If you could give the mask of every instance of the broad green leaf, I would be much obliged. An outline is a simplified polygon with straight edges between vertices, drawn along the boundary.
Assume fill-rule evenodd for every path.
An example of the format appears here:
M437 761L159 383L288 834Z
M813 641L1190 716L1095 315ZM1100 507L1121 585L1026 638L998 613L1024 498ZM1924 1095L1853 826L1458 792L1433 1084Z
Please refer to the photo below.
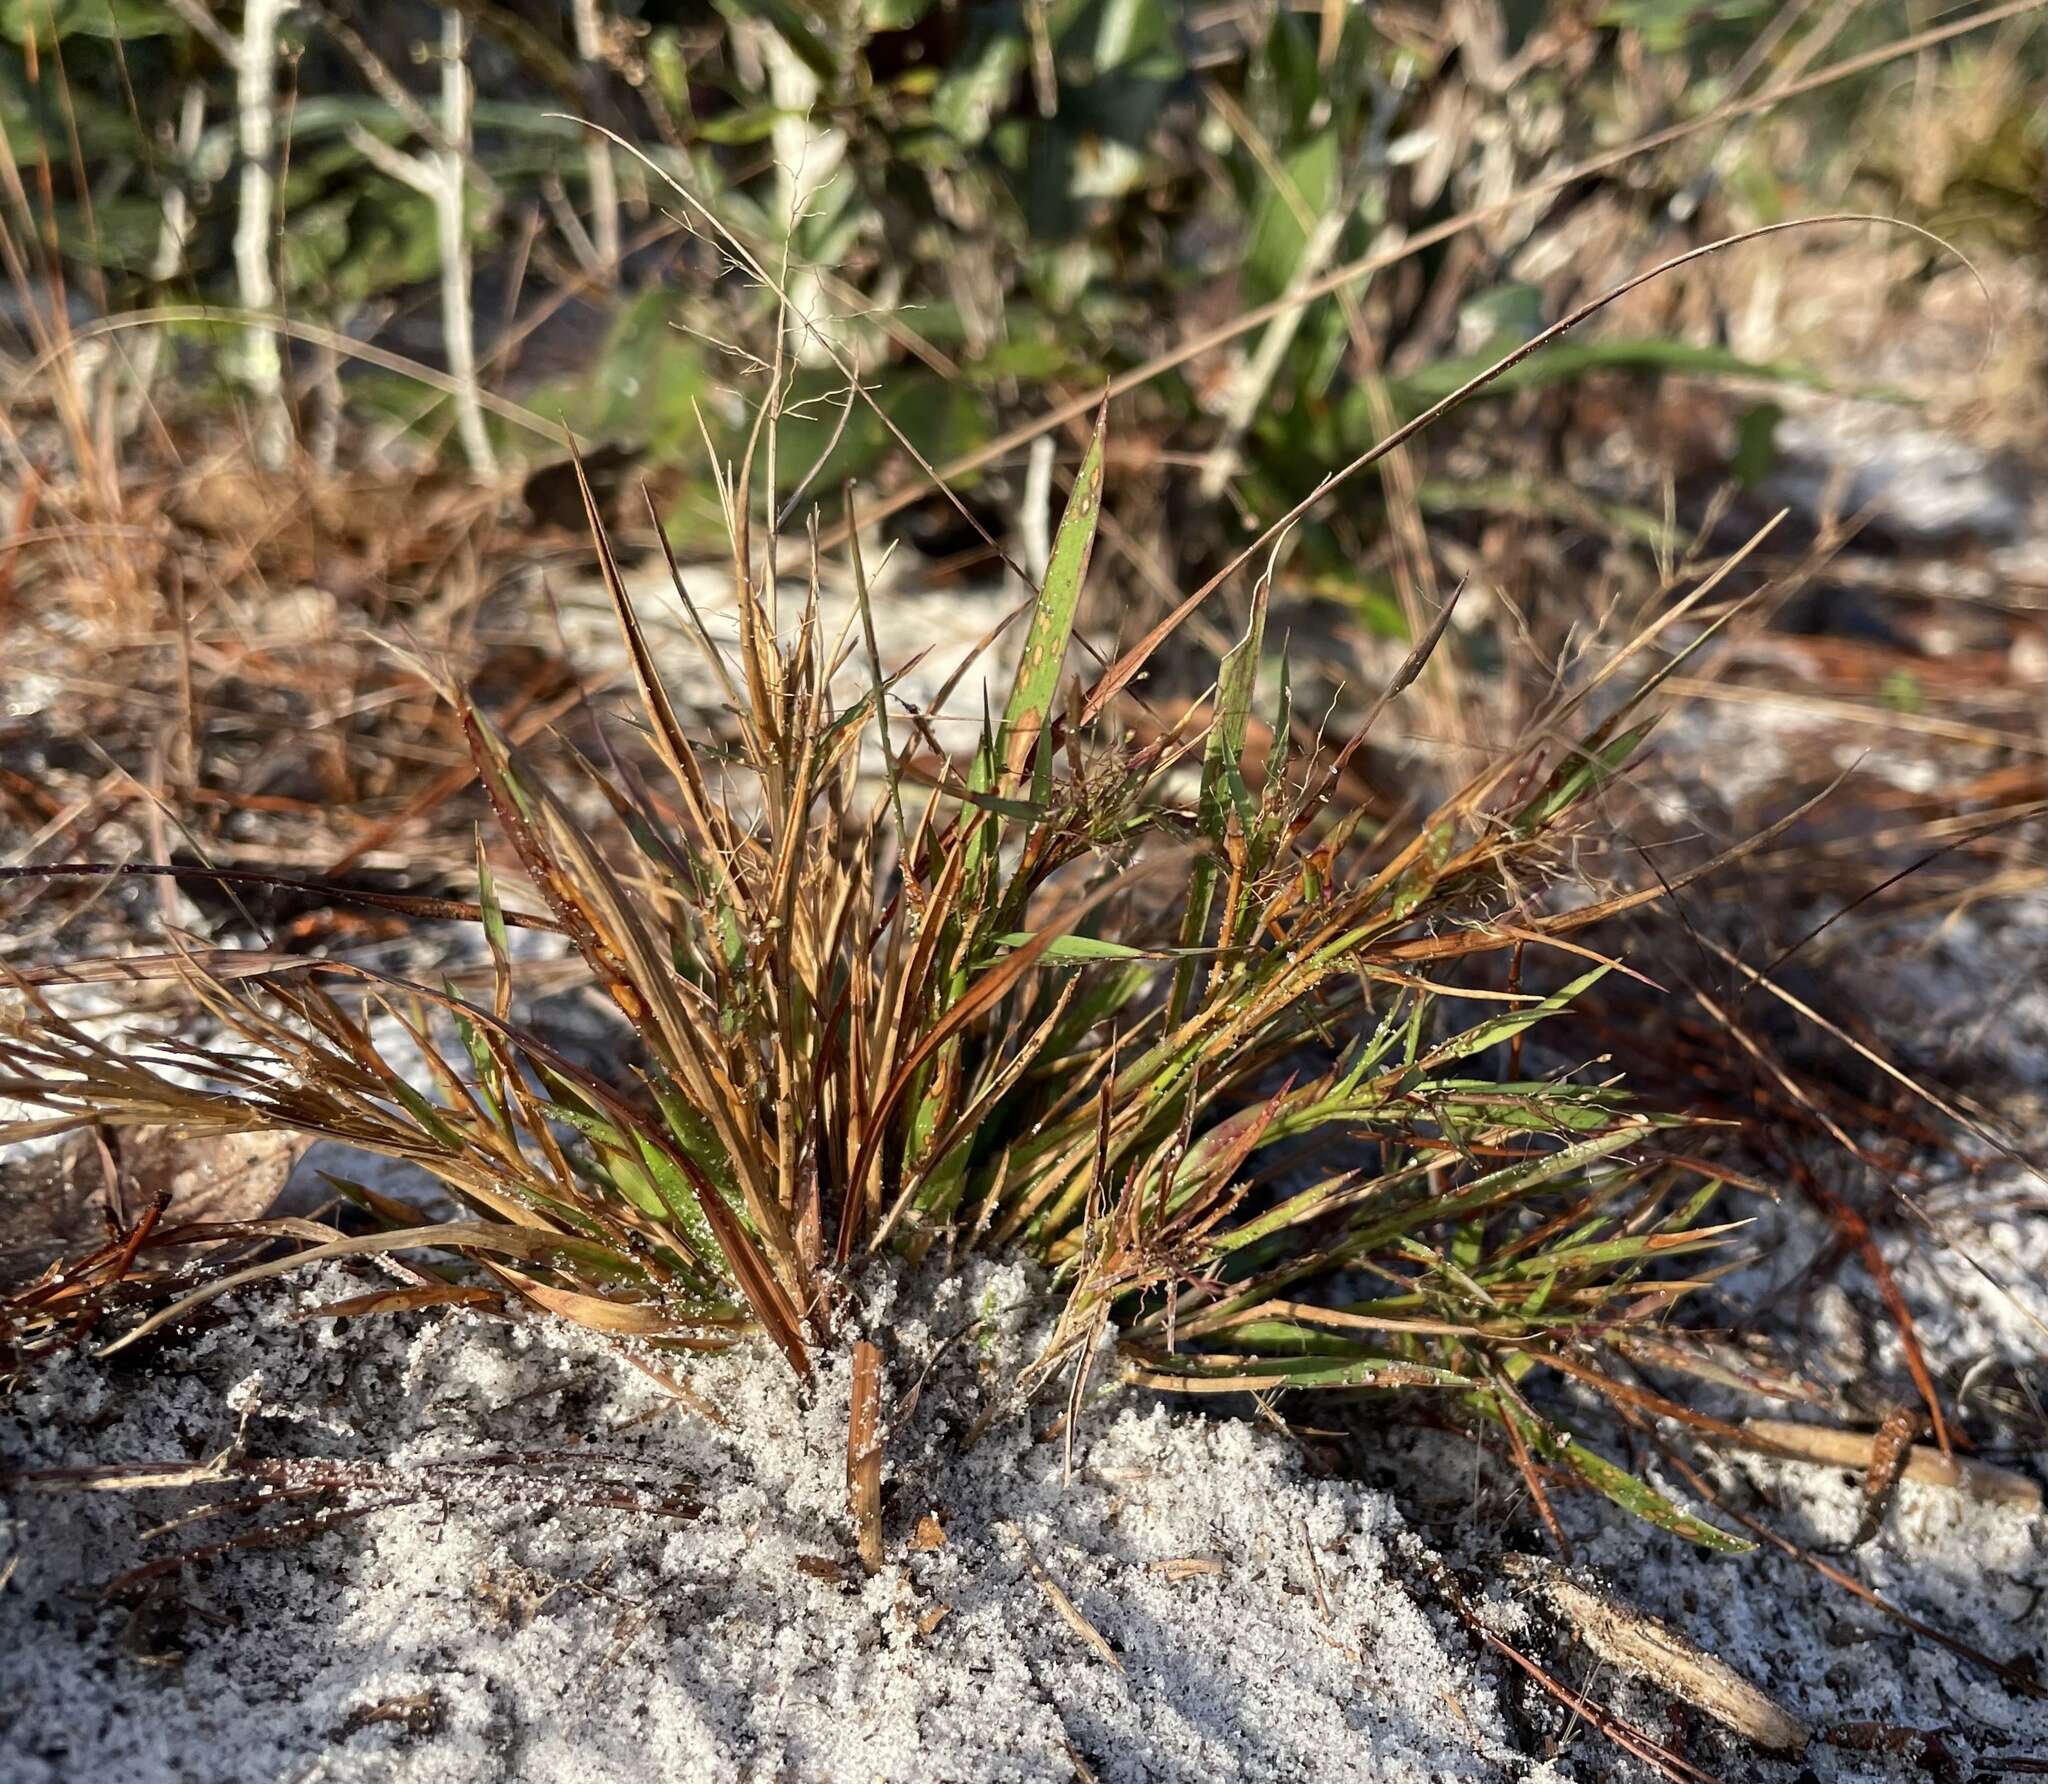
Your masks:
M932 113L942 128L962 145L978 145L987 137L996 115L1007 103L1011 91L1028 60L1029 47L1023 30L1011 21L999 26L990 21L1003 9L987 8L978 30L987 33L956 57L932 97Z
M1304 130L1324 89L1323 71L1317 65L1315 42L1307 25L1287 7L1276 8L1265 42L1263 64L1253 70L1262 86L1269 86L1280 115L1278 121L1290 139Z
M714 0L718 10L730 19L755 18L770 26L829 90L836 82L838 74L837 64L827 41L812 28L806 16L812 10L792 0Z
M1255 204L1245 258L1246 294L1262 301L1279 295L1291 281L1309 237L1301 219L1305 217L1312 228L1337 200L1340 171L1340 147L1335 129L1326 129L1284 157L1279 168L1293 190L1285 194L1269 183Z
M0 36L24 45L33 37L47 52L54 39L75 35L129 41L148 36L177 34L186 30L170 5L161 0L0 0Z

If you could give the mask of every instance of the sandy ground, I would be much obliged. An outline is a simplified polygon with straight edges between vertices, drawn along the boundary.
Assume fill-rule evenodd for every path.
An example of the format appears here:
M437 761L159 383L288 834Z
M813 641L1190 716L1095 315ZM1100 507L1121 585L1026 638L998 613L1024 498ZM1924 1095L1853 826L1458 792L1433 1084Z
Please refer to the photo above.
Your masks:
M879 1285L863 1316L890 1356L884 1569L864 1578L844 1518L847 1381L842 1367L804 1401L774 1357L748 1351L686 1372L717 1417L681 1407L622 1353L567 1325L442 1312L333 1323L303 1315L374 1284L336 1268L232 1296L216 1322L140 1360L71 1358L13 1401L0 1425L10 1469L82 1471L88 1482L13 1483L0 1529L10 1570L0 1612L0 1774L12 1779L1124 1779L1555 1778L1641 1775L1586 1725L1488 1657L1446 1607L1440 1542L1469 1595L1512 1643L1717 1777L1779 1780L1981 1775L2048 1752L2048 1710L1775 1552L1715 1559L1587 1501L1563 1501L1579 1571L1726 1660L1815 1732L1802 1756L1773 1758L1571 1635L1542 1593L1502 1571L1501 1553L1542 1543L1472 1450L1390 1434L1394 1491L1315 1475L1272 1429L1098 1391L1076 1432L1070 1480L1049 1409L1002 1406L971 1449L964 1440L1047 1333L1044 1284L1021 1266L982 1266L956 1279ZM1879 1538L1848 1556L1861 1487L1847 1471L1734 1456L1713 1470L1716 1488L1953 1638L2022 1664L2039 1640L2048 1537L2041 1515L1908 1483ZM2048 1222L1990 1228L2021 1298L1982 1284L1940 1325L1954 1282L1911 1279L1934 1359L1999 1350L2022 1362L2048 1270ZM1822 1354L1860 1343L1853 1276L1819 1320ZM204 1554L227 1536L310 1520L287 1545ZM102 1597L109 1582L196 1551L200 1558ZM198 1477L145 1486L134 1464L178 1464Z
M1049 1331L1042 1283L1018 1266L986 1266L946 1282L882 1289L865 1313L892 1358L885 1567L864 1578L844 1520L847 1381L843 1368L803 1403L779 1362L755 1351L690 1372L722 1422L684 1411L622 1358L566 1326L442 1316L311 1324L297 1315L363 1286L338 1272L233 1306L222 1323L129 1372L76 1359L52 1371L8 1411L8 1446L16 1463L105 1471L125 1462L217 1459L222 1486L93 1493L15 1488L5 1529L16 1572L0 1605L0 1771L10 1778L796 1779L1537 1778L1560 1775L1525 1756L1466 1640L1410 1590L1424 1560L1391 1498L1366 1487L1309 1479L1286 1446L1242 1423L1189 1418L1115 1394L1097 1397L1078 1430L1070 1484L1062 1444L1035 1441L1046 1410L1004 1406L970 1450L962 1440ZM250 1457L328 1458L354 1481L319 1505L357 1518L302 1545L233 1554L109 1605L91 1593L114 1570L226 1534L229 1518L143 1535L202 1498L236 1497Z

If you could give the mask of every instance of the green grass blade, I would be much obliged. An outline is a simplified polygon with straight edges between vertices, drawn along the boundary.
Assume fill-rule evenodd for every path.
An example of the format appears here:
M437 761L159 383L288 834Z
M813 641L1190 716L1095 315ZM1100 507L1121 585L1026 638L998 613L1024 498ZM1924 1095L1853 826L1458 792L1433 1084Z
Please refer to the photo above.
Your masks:
M1044 949L1041 958L1053 961L1129 961L1154 957L1156 952L1128 944L1090 936L1068 935L1054 938ZM1013 931L994 937L997 945L1010 948L1028 945L1037 939L1033 932Z
M1429 1052L1420 1063L1421 1069L1428 1070L1475 1056L1522 1033L1539 1022L1566 1009L1575 999L1605 976L1610 968L1604 963L1572 981L1542 1001L1479 1024L1459 1034Z
M1686 1512L1645 1482L1568 1434L1556 1431L1494 1394L1478 1396L1480 1408L1502 1423L1510 1419L1532 1452L1578 1476L1585 1484L1644 1521L1712 1551L1728 1554L1746 1554L1756 1546Z
M1537 834L1585 796L1601 787L1624 767L1653 725L1647 722L1631 728L1603 746L1573 756L1556 771L1544 788L1512 821L1516 836L1525 837Z
M1201 947L1211 914L1229 816L1242 790L1240 766L1254 696L1270 591L1270 573L1255 586L1246 634L1224 657L1218 670L1215 717L1206 739L1198 808L1198 824L1213 852L1200 857L1192 868L1188 899L1179 935L1180 946L1192 950ZM1188 1014L1200 963L1190 958L1176 968L1168 1006L1167 1028L1177 1028Z
M1000 731L1000 754L1007 774L1019 777L1029 766L1054 701L1101 512L1107 407L1105 400L1056 535Z

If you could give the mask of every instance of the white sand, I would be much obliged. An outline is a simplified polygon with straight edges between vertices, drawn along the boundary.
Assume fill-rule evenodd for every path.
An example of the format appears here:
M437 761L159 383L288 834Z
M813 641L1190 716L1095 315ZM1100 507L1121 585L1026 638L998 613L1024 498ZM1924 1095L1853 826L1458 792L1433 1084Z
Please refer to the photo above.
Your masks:
M0 1602L0 1774L9 1779L986 1779L1356 1778L1431 1780L1555 1775L1519 1756L1464 1632L1424 1612L1403 1582L1420 1574L1401 1516L1380 1492L1307 1479L1286 1445L1265 1433L1113 1395L1085 1415L1071 1486L1061 1486L1062 1451L1013 1410L964 1456L960 1439L990 1390L1011 1377L1043 1328L1024 1268L985 1266L926 1300L868 1309L892 1356L886 1567L862 1582L844 1518L845 1372L800 1406L782 1364L759 1351L697 1367L689 1379L727 1413L728 1430L679 1409L628 1364L566 1326L440 1313L332 1325L292 1321L292 1308L362 1289L338 1270L269 1296L249 1291L218 1328L169 1347L139 1373L77 1359L58 1366L4 1412L6 1449L17 1467L207 1458L239 1439L248 1453L371 1459L430 1495L291 1548L242 1551L184 1573L139 1611L95 1603L91 1588L145 1558L248 1526L223 1517L145 1541L144 1526L249 1489L11 1494L6 1546L20 1562ZM583 1438L574 1466L447 1467L467 1455L561 1447ZM704 1507L693 1519L576 1505L621 1488ZM1033 1562L1110 1646L1113 1664L1055 1609ZM942 1547L909 1546L926 1513L943 1525ZM323 1505L392 1497L387 1481Z

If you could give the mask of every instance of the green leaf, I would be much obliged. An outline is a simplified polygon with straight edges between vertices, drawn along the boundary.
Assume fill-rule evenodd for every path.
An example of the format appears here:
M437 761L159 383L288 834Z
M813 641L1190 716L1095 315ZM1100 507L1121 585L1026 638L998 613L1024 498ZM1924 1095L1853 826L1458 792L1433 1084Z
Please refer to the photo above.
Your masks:
M672 1139L708 1177L728 1204L739 1209L742 1199L732 1162L719 1143L711 1122L695 1109L664 1078L656 1076L648 1080ZM690 1204L694 1210L695 1199L692 1191Z
M451 983L447 989L459 1038L471 1062L476 1078L472 1091L495 1127L509 1138L513 1135L512 1125L504 1110L500 1093L500 1068L481 1030L459 1007L459 996Z
M796 4L794 0L714 0L718 10L729 19L756 18L772 27L794 53L829 89L837 82L839 69L830 47L811 27L805 18L809 9Z
M0 35L21 45L33 38L47 50L54 38L81 36L129 41L144 37L177 34L187 29L163 0L0 0Z
M1154 974L1145 962L1128 965L1120 971L1093 975L1070 1005L1066 1015L1040 1052L1046 1059L1058 1059L1079 1046L1090 1031L1139 997L1153 982Z
M1073 9L1073 26L1056 30L1062 53L1081 48L1089 68L1097 77L1110 71L1138 72L1157 80L1177 79L1184 66L1176 44L1175 10L1162 0L1100 0L1099 4ZM1084 41L1089 23L1094 25L1093 42Z
M1472 1379L1453 1370L1400 1358L1355 1352L1339 1359L1316 1355L1249 1356L1222 1366L1199 1356L1153 1359L1152 1366L1161 1373L1212 1391L1250 1391L1254 1389L1388 1389L1422 1387L1468 1389Z
M1001 797L970 785L959 790L963 802L983 811L1025 823L1035 823L1044 813L1044 805L1032 801Z
M688 123L692 117L689 83L689 62L682 45L681 34L674 26L663 26L654 30L643 42L643 53L654 95L677 121Z
M1105 401L1058 528L1000 730L998 754L1010 776L1020 775L1030 761L1056 695L1101 512L1107 405Z
M1230 811L1244 791L1239 767L1254 698L1270 592L1270 580L1262 576L1254 590L1245 636L1224 657L1218 669L1215 716L1206 739L1197 819L1203 836L1220 852L1226 835ZM1221 865L1214 853L1195 862L1179 936L1182 949L1192 951L1201 947L1210 918ZM1176 1028L1185 1017L1194 991L1196 967L1192 960L1177 968L1168 1006L1167 1027ZM1228 944L1231 914L1226 912L1224 942Z
M1457 1219L1526 1194L1632 1144L1640 1144L1657 1130L1648 1120L1623 1124L1608 1132L1575 1143L1543 1157L1486 1174L1460 1190L1419 1207L1410 1205L1366 1222L1346 1240L1346 1250L1360 1257L1381 1245L1402 1240L1426 1220L1433 1223Z
M994 28L957 57L932 96L932 114L941 127L964 146L978 145L988 136L996 114L1007 105L1012 88L1025 67L1030 50L1021 28ZM1001 9L986 9L992 17Z
M1213 842L1221 843L1228 820L1227 783L1238 775L1255 693L1270 593L1270 580L1262 576L1254 589L1246 634L1224 657L1218 670L1215 720L1205 741L1204 766L1199 818L1203 834Z
M1548 1017L1562 1012L1583 992L1602 979L1611 968L1604 963L1573 980L1544 1000L1474 1026L1429 1052L1421 1063L1424 1070L1469 1058L1510 1039Z
M1437 882L1437 877L1450 857L1456 838L1456 827L1448 820L1433 827L1424 838L1422 852L1395 885L1389 905L1389 914L1398 919L1407 917L1426 900Z
M1514 1418L1515 1427L1533 1452L1577 1475L1586 1484L1638 1518L1707 1549L1726 1554L1745 1554L1756 1545L1730 1534L1685 1511L1660 1492L1567 1433L1559 1432L1510 1406L1504 1409L1497 1396L1486 1396L1492 1416L1502 1420Z
M1627 762L1653 725L1646 722L1630 728L1601 748L1574 753L1553 775L1544 789L1513 820L1516 835L1526 837L1536 834L1588 794L1603 785Z
M1144 948L1083 935L1067 935L1053 938L1046 946L1040 958L1049 960L1114 961L1131 961L1178 956L1191 950L1176 948ZM1026 945L1037 939L1035 933L1019 931L1000 935L994 938L998 945L1012 948Z
M1255 204L1245 258L1246 294L1260 301L1278 296L1290 282L1308 239L1300 217L1313 221L1321 218L1336 200L1340 170L1340 147L1335 129L1326 129L1282 159L1281 169L1293 188L1293 199L1270 184Z
M423 1130L450 1152L465 1153L470 1150L468 1143L448 1122L437 1108L415 1088L401 1079L394 1079L391 1085L392 1092Z
M1592 1243L1563 1246L1538 1258L1513 1262L1500 1274L1507 1279L1525 1279L1555 1272L1637 1262L1649 1256L1666 1258L1720 1246L1731 1232L1741 1229L1750 1223L1738 1221L1681 1233L1641 1234Z
M495 874L479 841L478 854L478 901L483 917L483 925L489 946L495 958L503 961L509 954L509 934L496 888Z
M1467 300L1458 310L1460 333L1463 339L1484 339L1501 348L1529 341L1541 333L1546 323L1542 293L1538 286L1518 281L1496 286Z
M638 1147L640 1167L673 1221L700 1256L715 1257L719 1255L718 1243L707 1217L699 1204L695 1187L667 1153L637 1131L630 1136Z
M1886 675L1879 689L1879 698L1884 705L1892 710L1909 714L1923 712L1926 703L1924 690L1920 680L1907 670L1895 668Z
M1776 402L1764 401L1750 405L1741 412L1737 424L1737 442L1730 464L1730 475L1744 489L1753 489L1763 481L1776 466L1779 454L1776 439L1776 429L1785 412Z
M790 114L769 102L743 107L698 121L694 133L697 140L727 146L746 145L765 140L771 136L777 123Z
M1257 70L1270 83L1283 115L1280 120L1288 137L1295 137L1304 129L1325 86L1317 61L1315 42L1309 30L1288 7L1277 8L1265 42L1263 67Z
M53 208L56 228L66 254L85 263L126 272L146 266L154 255L163 226L161 202L154 195L116 195L96 201L89 212L77 204L59 204Z
M348 248L321 274L331 300L346 310L382 292L422 282L438 271L440 250L433 202L426 197L377 175L369 181L364 199L350 210ZM408 401L416 405L417 392L408 387Z
M916 24L931 7L933 0L862 0L861 9L862 22L870 32L905 30Z

